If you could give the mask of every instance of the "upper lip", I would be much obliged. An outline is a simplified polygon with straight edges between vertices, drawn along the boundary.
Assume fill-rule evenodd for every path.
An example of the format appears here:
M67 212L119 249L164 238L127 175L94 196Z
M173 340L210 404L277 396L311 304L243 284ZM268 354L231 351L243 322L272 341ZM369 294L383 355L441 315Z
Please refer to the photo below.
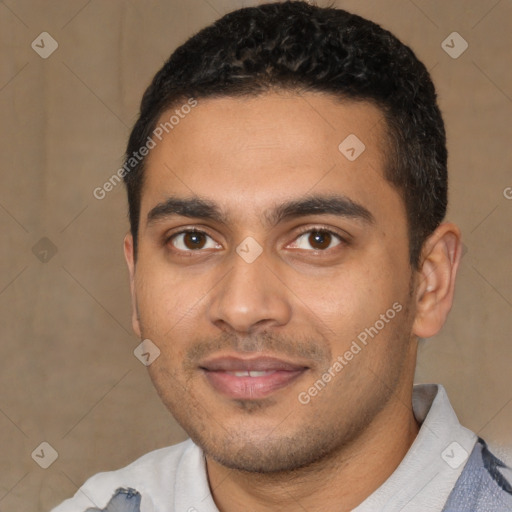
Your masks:
M261 357L250 359L245 359L233 356L226 356L208 359L200 364L200 368L212 371L279 371L296 371L306 369L306 366L289 362L284 360L273 357Z

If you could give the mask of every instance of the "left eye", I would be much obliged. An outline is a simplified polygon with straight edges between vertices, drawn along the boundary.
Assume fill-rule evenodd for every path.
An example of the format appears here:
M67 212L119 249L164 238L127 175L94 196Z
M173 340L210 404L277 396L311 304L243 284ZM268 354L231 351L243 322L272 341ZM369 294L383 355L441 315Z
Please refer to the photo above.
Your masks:
M293 248L308 249L311 247L315 250L325 250L340 244L342 240L337 234L327 230L311 230L299 236L294 243Z

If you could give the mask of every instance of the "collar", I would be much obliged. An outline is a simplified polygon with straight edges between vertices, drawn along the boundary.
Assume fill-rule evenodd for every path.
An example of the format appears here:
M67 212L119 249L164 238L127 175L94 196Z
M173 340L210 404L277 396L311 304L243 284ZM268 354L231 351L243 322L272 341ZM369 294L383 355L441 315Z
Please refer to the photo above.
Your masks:
M413 387L412 407L414 415L421 426L417 436L403 460L389 478L352 512L415 512L419 510L427 512L440 512L462 471L477 440L477 436L460 424L443 386L434 384L418 384Z
M419 510L427 512L440 512L461 473L477 439L474 433L460 425L443 386L432 384L418 384L413 387L412 407L414 415L421 426L417 436L403 460L389 478L352 512L415 512ZM191 512L218 512L209 488L204 455L199 447L191 441L179 460L175 485L175 510Z

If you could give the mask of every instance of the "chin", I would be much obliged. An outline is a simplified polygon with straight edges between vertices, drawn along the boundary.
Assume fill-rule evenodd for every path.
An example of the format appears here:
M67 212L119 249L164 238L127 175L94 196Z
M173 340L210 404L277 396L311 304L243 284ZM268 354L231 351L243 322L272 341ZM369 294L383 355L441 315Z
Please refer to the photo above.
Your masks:
M235 439L227 434L223 440L204 439L200 436L189 434L193 441L202 448L206 455L221 465L230 469L250 473L270 474L287 473L306 468L327 457L336 450L336 446L327 441L325 437L317 436L313 440L303 432L291 437L287 437L282 434L270 439L271 432L280 431L274 427L270 433L259 439L249 439L249 433L243 433L239 431Z

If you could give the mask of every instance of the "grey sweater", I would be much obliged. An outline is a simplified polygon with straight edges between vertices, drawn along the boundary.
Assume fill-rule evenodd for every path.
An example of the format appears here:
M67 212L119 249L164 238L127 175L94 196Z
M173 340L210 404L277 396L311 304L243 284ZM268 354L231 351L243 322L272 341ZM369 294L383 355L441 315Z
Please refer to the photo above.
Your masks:
M355 508L354 512L512 512L512 470L492 453L483 440L460 424L442 385L416 384L413 391L412 409L417 420L421 425L420 431L401 463L382 485ZM94 475L77 491L74 497L60 504L52 512L219 512L210 491L203 450L189 439L180 444L155 450L144 455L124 468Z
M512 470L490 452L484 440L479 438L442 512L503 512L512 511L512 487L511 482ZM119 488L106 507L101 510L97 508L89 508L86 512L140 512L141 495L135 489L125 489Z

